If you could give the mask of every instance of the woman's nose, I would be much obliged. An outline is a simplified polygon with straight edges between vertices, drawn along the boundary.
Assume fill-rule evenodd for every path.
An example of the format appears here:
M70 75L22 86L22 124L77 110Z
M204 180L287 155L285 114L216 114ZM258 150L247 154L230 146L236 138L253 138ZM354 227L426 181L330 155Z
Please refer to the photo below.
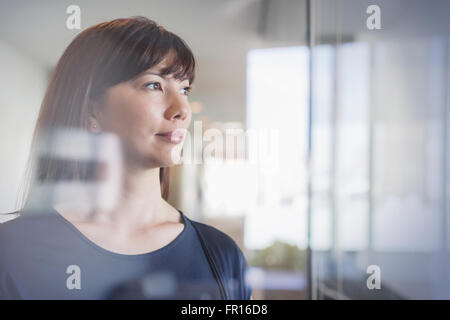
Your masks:
M190 110L190 106L188 101L187 98L179 93L175 92L169 100L169 107L166 111L166 116L168 120L184 120L188 118L189 116Z

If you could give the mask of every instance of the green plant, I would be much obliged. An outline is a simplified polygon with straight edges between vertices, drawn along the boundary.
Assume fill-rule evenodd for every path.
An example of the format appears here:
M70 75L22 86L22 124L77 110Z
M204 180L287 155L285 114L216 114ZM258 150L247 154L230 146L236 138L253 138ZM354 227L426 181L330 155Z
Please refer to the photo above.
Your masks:
M267 269L299 270L305 270L307 266L307 258L305 250L301 250L296 246L280 241L276 241L268 247L261 250L256 250L252 252L249 258L249 264L255 267L259 267Z

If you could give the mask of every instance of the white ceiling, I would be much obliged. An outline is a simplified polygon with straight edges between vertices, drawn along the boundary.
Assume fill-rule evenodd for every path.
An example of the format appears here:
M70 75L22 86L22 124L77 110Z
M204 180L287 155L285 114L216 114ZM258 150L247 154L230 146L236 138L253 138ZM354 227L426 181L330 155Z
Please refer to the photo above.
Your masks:
M301 39L305 21L305 0L132 0L128 1L112 0L41 0L37 1L25 0L0 0L0 39L13 45L46 66L53 66L65 48L79 31L67 29L65 23L68 16L66 9L71 3L81 7L82 29L97 23L121 17L129 17L135 15L143 15L154 20L187 41L194 51L199 60L234 58L250 48L269 46L269 42L258 33L265 3L271 12L267 23L272 30L295 34ZM377 3L381 6L384 36L410 33L415 34L426 31L439 33L450 31L450 24L447 18L450 8L450 0L435 0L428 2L421 0L378 0ZM335 36L338 27L344 34L368 32L365 25L367 14L364 9L373 1L367 0L347 0L343 1L315 0L316 28L318 32ZM339 26L334 23L338 14L343 14Z
M90 1L86 0L68 1L43 0L37 1L11 0L2 0L0 4L0 37L4 40L25 52L38 61L50 67L54 65L64 49L80 30L70 30L66 28L66 20L68 16L65 9L72 4L77 4L81 9L82 29L104 21L137 15L142 15L154 20L169 30L179 35L188 42L199 58L206 58L232 54L236 50L252 47L257 40L257 28L260 0L197 0L183 1L167 0L163 1L147 0L120 1L116 0L110 0Z

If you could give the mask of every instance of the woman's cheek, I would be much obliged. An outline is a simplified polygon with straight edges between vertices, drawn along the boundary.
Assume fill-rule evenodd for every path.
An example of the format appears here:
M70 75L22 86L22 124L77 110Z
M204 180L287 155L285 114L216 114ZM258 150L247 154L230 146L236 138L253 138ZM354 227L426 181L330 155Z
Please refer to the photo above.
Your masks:
M132 90L125 90L125 87L120 90L113 91L109 98L110 113L109 111L110 124L115 132L128 140L140 139L142 136L147 137L157 132L160 120L159 110L158 106L162 104L161 98L156 94Z

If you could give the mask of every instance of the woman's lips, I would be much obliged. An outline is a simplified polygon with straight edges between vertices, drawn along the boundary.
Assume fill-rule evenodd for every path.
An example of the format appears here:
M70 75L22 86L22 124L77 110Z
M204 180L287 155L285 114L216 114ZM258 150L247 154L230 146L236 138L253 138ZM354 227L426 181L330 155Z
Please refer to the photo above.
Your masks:
M160 137L166 141L171 143L176 144L180 143L183 141L184 133L182 130L175 130L169 132L156 134L156 136Z

